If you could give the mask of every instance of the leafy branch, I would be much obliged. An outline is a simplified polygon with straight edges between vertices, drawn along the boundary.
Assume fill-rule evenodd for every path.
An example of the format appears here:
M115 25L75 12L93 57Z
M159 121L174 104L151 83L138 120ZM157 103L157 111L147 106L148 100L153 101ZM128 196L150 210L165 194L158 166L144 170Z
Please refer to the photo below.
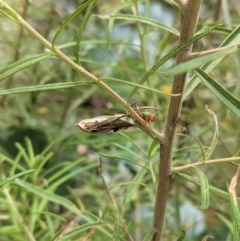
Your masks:
M153 138L161 142L162 138L162 134L154 129L147 123L141 117L130 104L126 101L116 92L111 88L103 81L99 78L88 71L83 67L75 62L61 51L58 47L52 44L48 41L29 24L12 8L4 1L2 0L0 2L1 6L0 11L6 15L11 19L22 27L31 35L35 38L44 46L49 50L56 56L63 61L73 68L73 69L82 74L89 79L95 84L96 84L102 89L108 93L114 100L122 105L126 110L132 118L136 120L138 124L142 126L142 130Z

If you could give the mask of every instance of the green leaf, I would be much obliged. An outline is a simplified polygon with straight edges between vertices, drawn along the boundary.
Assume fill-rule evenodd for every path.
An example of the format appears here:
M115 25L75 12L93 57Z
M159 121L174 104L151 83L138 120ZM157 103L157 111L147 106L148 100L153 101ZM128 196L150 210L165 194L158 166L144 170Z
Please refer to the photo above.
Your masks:
M149 230L151 231L147 231L149 232L144 236L143 241L148 241L152 240L153 237L155 233L155 230Z
M69 82L57 83L40 85L28 86L24 87L20 87L4 90L0 90L0 96L5 95L15 94L31 92L41 91L45 91L62 89L71 88L82 85L93 84L92 82L88 81L82 81L80 82Z
M120 79L115 78L111 78L103 77L98 80L108 81L111 81L119 83L121 83L125 86L126 85L134 86L138 88L139 88L153 92L157 94L171 96L171 94L166 93L162 91L157 90L156 88L152 88L147 86L135 83Z
M100 220L96 222L86 223L84 223L79 226L73 228L68 231L66 229L66 232L60 233L58 237L55 239L53 240L57 241L57 240L62 241L77 240L81 235L85 236L84 235L83 233L87 231L88 233L90 229L91 230L94 230L99 229L103 226L105 226L109 224L109 222L108 221L104 221ZM108 236L111 237L112 237L112 233L110 234L109 232Z
M76 43L76 47L75 51L76 57L76 61L79 65L80 61L80 49L83 36L84 31L91 14L92 10L94 7L97 1L98 0L92 0L88 5L86 11L79 27L79 29Z
M199 176L200 181L201 195L201 199L202 203L200 209L203 209L204 210L208 208L209 204L209 185L207 177L200 169L196 168L195 169L197 172Z
M237 194L237 190L238 180L240 177L240 167L238 167L235 174L233 175L229 188L228 187L229 193L229 201L231 210L232 218L232 227L231 227L233 235L233 241L239 241L240 237L240 211L238 207Z
M237 46L230 46L226 48L225 48L220 51L215 53L209 54L205 56L200 57L184 62L173 67L165 70L162 70L158 73L165 78L177 75L183 73L185 73L200 67L207 63L211 62L217 59L221 59L226 56L226 55L240 50L239 49Z
M239 117L240 117L240 101L227 90L214 79L207 74L202 70L201 69L197 69L195 72L200 79L219 99L220 100L231 110Z
M129 184L124 195L122 205L124 208L132 199L133 201L135 197L134 194L136 194L138 191L139 186L143 185L145 189L146 188L149 188L146 184L143 179L146 174L147 170L144 168L142 168L137 174L131 182L129 182Z
M68 24L69 23L83 10L92 2L96 0L90 0L85 2L77 8L71 15L66 18L62 24L58 29L53 39L52 44L53 45L54 45L57 39L64 29Z
M240 237L240 212L238 208L234 203L232 194L230 193L229 192L229 196L231 211L233 219L233 240L235 241L239 241Z
M2 186L10 182L11 182L17 178L21 177L27 174L34 172L34 169L28 169L30 170L23 171L19 173L16 174L4 179L5 180L0 181L0 186Z
M117 132L118 135L124 138L126 143L128 142L131 143L132 147L131 148L132 150L134 146L135 149L136 147L138 151L136 152L141 151L145 156L146 154L146 153L145 149L140 146L136 141L135 139L130 138L130 136L125 134L122 132Z
M100 220L98 218L91 214L86 212L81 211L74 203L70 201L66 198L45 189L34 186L36 185L31 184L19 179L16 179L15 182L17 185L23 188L37 196L42 198L45 200L50 201L56 204L58 204L64 207L74 213L74 215L80 216L84 221L90 223L90 226L92 223L96 223L96 220ZM100 225L98 228L99 229L104 233L109 236L111 236L111 232L110 234L106 229L102 229Z
M67 209L79 214L81 213L79 209L78 209L76 205L67 199L63 197L45 189L36 187L35 185L31 184L19 179L16 179L15 181L17 185L40 197L49 201L51 201L62 206L67 208Z
M237 44L240 42L240 25L239 25L232 31L222 43L220 46L221 47ZM184 93L183 100L185 100L196 87L200 82L200 79L196 76L194 76L187 82ZM221 61L224 57L220 58L219 58L209 63L208 63L201 67L201 69L208 73L210 71L216 67Z
M52 171L54 170L54 175L50 176L47 180L48 184L49 182L49 186L48 188L53 191L57 189L57 188L65 183L74 177L81 175L81 173L82 173L93 170L97 168L99 164L96 162L90 163L86 165L86 163L82 168L78 168L78 164L79 164L84 161L84 158L83 158L76 161L71 164L69 164L66 166L62 165L61 170L56 172L54 169L51 170Z
M32 56L26 58L13 63L6 66L0 69L0 81L7 78L16 73L22 70L23 69L28 67L40 61L44 60L48 58L53 57L53 55L49 53L43 53L45 54L40 54Z
M152 26L157 28L160 29L164 30L173 34L177 36L179 36L179 31L178 31L175 29L150 18L145 17L143 16L139 16L123 14L119 14L115 15L107 16L102 16L98 15L99 18L106 19L112 19L116 20L116 19L120 20L124 20L127 21L132 22L135 24L137 22Z
M159 151L160 145L159 147L159 142L155 140L153 140L148 150L148 160L151 160L153 155L158 151Z
M213 192L220 197L226 199L224 200L228 200L229 196L229 193L225 191L220 190L220 189L213 186L209 185L209 190ZM176 173L176 176L179 176L192 183L199 186L202 184L200 182L196 180L197 179L193 177L185 174L183 173ZM240 201L240 198L237 198L238 201Z
M184 49L198 40L202 38L211 32L217 27L215 26L213 27L204 29L199 33L197 34L192 38L179 45L172 49L172 51L167 54L162 58L157 61L152 67L143 77L139 82L138 84L142 85L145 81L149 79L160 67L161 66L174 56L180 51ZM135 87L129 95L128 98L128 103L132 97L136 92L139 88L140 87Z
M126 157L117 155L115 156L111 154L101 152L97 152L97 155L101 156L99 157L104 157L109 158L113 160L121 160L119 161L125 160L125 161L133 164L137 166L137 165L143 168L145 167L141 165L131 158Z
M213 116L215 125L215 129L214 133L213 138L210 145L207 150L205 154L204 152L204 160L209 159L207 158L211 158L210 157L214 151L218 143L219 132L218 121L216 114L206 106L206 108L209 114Z

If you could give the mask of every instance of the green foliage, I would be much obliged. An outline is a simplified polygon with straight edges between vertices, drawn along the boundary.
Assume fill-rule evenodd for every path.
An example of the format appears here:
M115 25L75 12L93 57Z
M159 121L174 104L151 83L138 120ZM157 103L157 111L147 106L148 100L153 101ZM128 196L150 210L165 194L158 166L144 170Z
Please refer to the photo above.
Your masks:
M240 141L239 119L240 111L239 92L240 88L239 53L240 28L234 7L227 9L233 24L221 17L221 28L217 21L202 13L199 31L188 41L178 45L180 32L179 25L179 8L174 1L155 2L151 1L61 1L27 2L21 7L18 2L0 0L1 61L0 72L0 222L0 239L6 241L36 240L40 241L85 240L152 240L154 232L152 228L153 210L158 178L159 150L159 140L150 134L161 132L165 123L170 98L175 96L170 93L173 76L188 72L187 82L183 96L183 107L179 120L172 124L177 125L177 138L172 155L172 185L165 217L164 240L210 240L212 236L217 240L240 240L239 185L236 189L236 204L226 188L239 165ZM135 106L135 100L138 106L144 105L156 107L151 113L156 115L156 122L143 126L137 122L137 128L103 134L81 133L75 126L79 120L105 115L114 115L118 113L132 113L127 109ZM181 63L175 63L175 56L194 43L194 49L209 50L204 55L197 54ZM216 3L202 2L213 16ZM170 16L170 22L163 22ZM159 12L154 16L154 8Z
M240 101L224 88L222 85L218 84L218 82L202 71L200 70L196 70L197 73L204 84L222 101L223 101L223 103L239 117L240 117Z

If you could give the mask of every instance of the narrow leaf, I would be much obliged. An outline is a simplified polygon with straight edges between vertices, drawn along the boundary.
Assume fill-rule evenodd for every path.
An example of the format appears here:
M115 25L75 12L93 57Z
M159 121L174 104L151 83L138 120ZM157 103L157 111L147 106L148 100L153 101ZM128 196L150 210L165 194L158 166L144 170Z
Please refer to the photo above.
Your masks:
M225 199L226 200L230 199L229 198L229 193L213 186L209 185L209 190L210 190L220 197ZM200 186L201 184L200 182L196 180L197 179L193 177L185 174L183 173L176 173L176 176L179 176L190 182ZM237 198L238 201L240 201L240 198Z
M209 204L209 187L208 180L206 176L200 169L196 168L195 169L197 172L199 176L200 181L201 195L201 199L202 203L200 209L203 209L204 210L208 208Z
M143 239L143 241L148 241L152 240L153 237L155 233L155 230L151 229L153 230L148 231L148 232Z
M60 233L60 235L53 240L55 241L63 241L76 240L80 237L85 235L84 232L89 232L89 230L101 229L102 226L106 226L110 223L107 221L102 221L100 220L96 222L86 223L82 223L81 225L77 226L72 229L66 230L66 232ZM109 232L105 234L109 237L112 237L112 233ZM102 230L107 230L106 228L102 228Z
M62 206L68 208L66 209L77 211L78 213L80 212L74 203L73 203L67 199L50 191L46 190L42 188L39 188L32 184L31 184L19 179L16 179L16 184L21 187L38 196L49 201L62 205Z
M200 57L184 62L173 67L165 70L162 70L158 73L165 78L177 75L183 73L185 73L200 67L207 63L211 62L218 59L222 59L224 57L228 54L238 51L239 51L239 48L236 46L230 46L227 48L225 48L220 51L215 53L209 54L205 56Z
M240 238L240 212L238 208L237 193L238 178L239 180L240 178L240 166L239 166L236 171L236 172L232 178L231 181L229 188L229 198L231 210L233 221L233 239L234 241L238 241Z
M75 51L76 57L76 61L79 65L80 61L80 56L79 56L81 44L83 36L84 31L91 14L92 10L94 7L97 1L98 0L93 0L93 1L88 4L90 5L88 5L85 13L83 18L82 19L79 29L76 43L76 47Z
M27 174L34 172L34 169L30 169L30 170L23 171L19 173L16 174L4 179L5 180L0 181L0 186L2 186L10 182L11 182L17 178L21 177Z
M232 31L222 43L220 46L221 47L227 46L229 45L238 44L240 41L240 25L239 25ZM186 99L190 94L196 87L200 82L200 80L197 76L193 76L187 83L186 85L184 94L183 99ZM216 67L221 61L224 57L216 59L212 62L205 64L201 69L208 73L210 71Z
M231 110L239 117L240 117L240 101L227 90L214 79L207 74L202 70L201 69L197 69L195 72L200 79L219 99L220 100Z
M204 152L204 158L205 160L209 158L210 158L210 157L215 149L216 145L217 146L219 134L218 121L216 114L206 106L206 108L209 114L213 116L215 125L215 129L214 133L213 138L210 145L207 150L205 154Z
M235 205L232 194L230 192L229 196L231 211L232 216L233 220L233 235L234 241L239 241L240 237L240 212L237 206Z
M144 176L146 175L147 169L143 168L137 173L133 180L129 185L125 193L123 199L124 197L122 205L123 207L127 205L132 199L133 201L134 195L138 189L141 184L141 182L144 186L145 184L143 180Z
M92 82L88 81L84 81L82 82L69 82L57 83L41 85L28 86L24 87L20 87L4 90L0 90L0 96L5 95L15 94L31 92L44 91L55 90L62 89L71 88L82 85L92 84Z
M148 160L151 160L153 155L159 150L160 146L158 141L154 140L153 140L148 150Z
M92 214L85 212L81 211L75 204L66 198L61 196L43 188L36 187L35 185L31 184L19 179L15 179L15 183L19 186L30 192L35 195L44 199L60 205L71 211L75 215L80 216L84 222L92 223L99 219ZM100 226L97 228L99 229L104 233L109 236L111 236L111 232L110 234L106 229L104 229Z
M54 45L57 39L60 35L64 29L68 24L69 23L83 10L94 0L90 0L85 2L77 8L71 15L67 17L57 31L53 39L52 44L53 45Z
M138 88L140 88L146 90L162 95L173 96L178 96L176 95L172 95L156 89L157 88L152 88L147 86L136 83L130 82L128 81L115 78L108 78L102 77L104 78L100 78L100 80L107 81L111 81L119 83L123 83L121 84L126 85L134 86Z
M184 49L195 42L202 38L214 30L217 27L210 27L212 28L207 28L203 30L192 38L181 44L172 49L172 51L167 54L162 58L158 60L155 64L143 77L139 82L140 83L137 83L142 85L145 81L149 79L149 77L153 75L160 67L161 66L174 56L180 51ZM140 87L135 87L129 95L128 98L128 103L132 97L136 92L139 88Z
M16 73L22 70L23 69L28 67L40 61L44 60L48 58L53 57L53 55L49 53L45 53L43 54L42 54L31 56L8 65L0 69L0 81L7 78Z
M171 27L161 23L157 21L150 18L149 18L142 16L131 15L123 14L117 14L119 15L104 16L100 16L100 15L97 17L104 19L115 19L128 21L136 23L137 22L152 26L166 31L171 33L177 36L179 36L179 31Z

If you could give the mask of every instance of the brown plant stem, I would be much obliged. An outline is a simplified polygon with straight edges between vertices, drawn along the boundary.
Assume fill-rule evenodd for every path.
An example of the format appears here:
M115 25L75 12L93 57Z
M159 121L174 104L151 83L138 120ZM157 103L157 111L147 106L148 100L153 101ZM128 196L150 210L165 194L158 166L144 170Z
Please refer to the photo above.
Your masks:
M162 237L162 232L163 228L165 209L170 189L171 175L170 177L171 170L172 150L175 137L177 123L181 111L183 91L186 77L186 73L175 76L172 89L172 94L181 94L178 96L172 96L170 100L164 131L163 141L160 145L160 150L159 173L157 191L155 203L154 218L153 227L155 232L153 236L152 241L160 241ZM180 44L194 36L198 20L199 13L201 2L201 0L187 0L183 1L178 1L180 5L181 23ZM192 52L192 45L191 45L179 52L176 59L177 64L185 61Z

